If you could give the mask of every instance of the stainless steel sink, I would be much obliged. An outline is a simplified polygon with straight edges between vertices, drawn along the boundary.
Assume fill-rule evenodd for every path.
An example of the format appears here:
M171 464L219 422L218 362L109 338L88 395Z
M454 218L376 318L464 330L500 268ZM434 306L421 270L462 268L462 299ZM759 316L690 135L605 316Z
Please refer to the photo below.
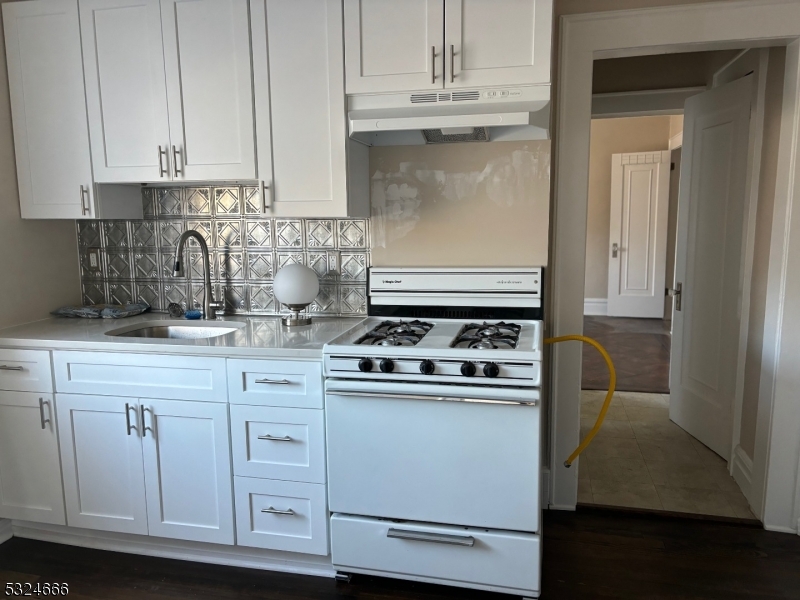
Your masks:
M146 323L135 326L118 329L107 332L106 335L118 337L128 337L162 339L205 339L217 337L232 333L238 330L242 326L228 323L217 325L211 325L205 322L196 324Z

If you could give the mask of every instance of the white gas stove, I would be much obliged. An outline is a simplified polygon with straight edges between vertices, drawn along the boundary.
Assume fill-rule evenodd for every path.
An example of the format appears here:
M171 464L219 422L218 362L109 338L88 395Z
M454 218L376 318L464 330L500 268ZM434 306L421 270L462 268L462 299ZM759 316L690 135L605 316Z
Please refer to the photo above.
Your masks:
M371 269L369 317L324 346L329 501L331 513L331 556L339 577L346 578L352 573L376 574L537 597L540 587L541 370L543 329L541 319L541 269Z

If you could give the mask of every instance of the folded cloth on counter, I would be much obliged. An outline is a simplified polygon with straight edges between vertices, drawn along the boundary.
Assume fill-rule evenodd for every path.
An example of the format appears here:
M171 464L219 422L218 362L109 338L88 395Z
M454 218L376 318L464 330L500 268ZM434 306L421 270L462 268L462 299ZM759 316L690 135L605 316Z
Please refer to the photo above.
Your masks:
M103 304L84 306L69 306L63 307L51 312L52 315L71 318L91 318L95 319L99 318L114 319L123 318L140 314L150 309L149 305L145 303L130 303L125 305Z

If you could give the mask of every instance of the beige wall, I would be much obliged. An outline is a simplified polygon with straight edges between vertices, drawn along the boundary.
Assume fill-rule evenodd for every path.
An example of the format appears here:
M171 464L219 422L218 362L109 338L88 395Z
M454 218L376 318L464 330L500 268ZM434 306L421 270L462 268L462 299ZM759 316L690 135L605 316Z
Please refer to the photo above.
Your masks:
M666 150L668 146L670 123L670 116L656 116L618 119L597 119L592 121L590 155L588 202L585 298L606 298L608 281L610 204L611 190L611 155L616 153Z
M22 220L20 216L7 75L5 67L0 70L0 255L3 267L2 280L0 284L0 328L47 317L49 312L61 305L79 302L80 295L75 221L42 221ZM0 65L5 65L5 42L0 44Z
M759 182L759 194L756 218L756 228L750 301L750 312L744 382L740 446L752 458L754 454L762 353L771 230L776 189L777 160L779 141L785 61L785 48L772 48L770 51L766 87L761 172Z
M670 139L679 133L683 131L684 115L671 115L670 118L669 131L669 135Z
M374 266L542 266L547 264L550 180L550 141L470 143L446 145L376 147L370 148L372 261Z

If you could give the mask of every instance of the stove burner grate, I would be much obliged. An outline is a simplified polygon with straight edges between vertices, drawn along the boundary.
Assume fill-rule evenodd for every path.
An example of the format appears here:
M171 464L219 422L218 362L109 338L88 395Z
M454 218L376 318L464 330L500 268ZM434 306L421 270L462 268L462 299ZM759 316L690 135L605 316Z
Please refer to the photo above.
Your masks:
M354 342L357 345L403 346L414 346L433 328L433 324L416 320L412 321L384 321L362 336Z
M472 323L465 325L451 343L452 348L466 348L482 350L499 349L515 349L518 342L521 326L513 323L506 323L501 321L493 324L484 322L483 324Z

